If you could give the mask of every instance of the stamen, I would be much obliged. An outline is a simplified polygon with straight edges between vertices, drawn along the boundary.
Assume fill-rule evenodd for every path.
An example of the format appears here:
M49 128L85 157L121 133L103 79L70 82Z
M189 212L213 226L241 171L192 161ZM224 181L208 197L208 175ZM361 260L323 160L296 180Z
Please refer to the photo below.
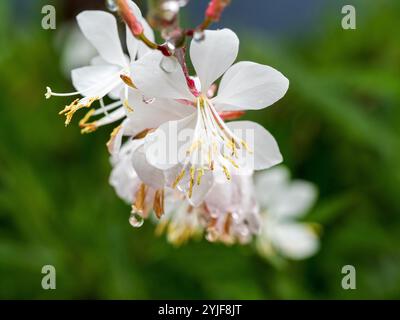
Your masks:
M119 132L122 128L122 125L120 125L113 129L113 130L110 136L110 138L106 145L110 153L112 153L113 145L116 137Z
M194 180L195 172L195 168L193 165L190 169L190 181L189 188L188 197L191 198L193 193Z
M132 108L129 104L129 103L128 99L125 99L123 103L123 105L127 110L129 112L134 112L133 106Z
M134 89L136 89L136 87L133 82L131 78L129 76L122 74L121 73L120 77L123 82L128 86Z
M98 126L97 128L96 122L88 123L88 121L92 116L95 112L95 109L92 109L88 112L87 112L85 116L81 119L79 123L79 127L82 128L81 133L84 134L91 133L97 130Z
M222 156L227 160L237 169L239 168L239 165L230 157L223 154Z
M133 205L132 203L132 211L142 214L144 213L145 209L145 201L147 189L146 185L143 183L142 183L137 191L135 197L135 201Z
M203 168L199 168L198 170L197 179L197 185L199 186L201 182L201 179L204 174L204 170Z
M154 211L158 219L160 219L164 213L164 191L163 189L155 191L155 194L153 206Z
M246 150L248 152L251 154L253 154L253 152L246 142L243 140L241 140L241 143L242 145Z
M183 168L179 175L177 177L172 186L174 190L176 188L179 183L183 178L186 172L185 168Z
M78 99L74 100L71 104L67 106L61 111L58 113L61 115L65 114L66 118L65 125L68 126L72 120L74 113L83 108L88 108L92 105L94 101L98 100L97 96L96 98L90 98L86 103L82 103L80 102L84 99Z
M225 175L227 179L227 180L231 180L231 176L229 171L226 166L222 165L223 170Z

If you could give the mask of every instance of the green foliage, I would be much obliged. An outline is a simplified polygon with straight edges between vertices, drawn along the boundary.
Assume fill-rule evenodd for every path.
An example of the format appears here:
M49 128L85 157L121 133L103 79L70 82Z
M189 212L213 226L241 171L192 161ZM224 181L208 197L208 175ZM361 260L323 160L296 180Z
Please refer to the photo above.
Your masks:
M258 257L251 247L228 247L197 241L176 249L154 235L154 228L149 222L140 230L133 230L128 223L129 208L118 199L107 182L110 166L104 145L112 128L105 128L94 134L80 136L76 124L66 129L56 113L69 101L55 98L47 102L43 95L47 84L60 91L68 91L71 87L59 72L58 52L52 47L54 33L33 29L29 36L15 30L6 34L7 1L0 4L0 86L3 90L0 99L0 298L118 298L122 299L171 298L295 299L300 298L400 298L400 205L399 196L400 174L400 42L395 30L400 30L399 4L395 1L386 1L386 6L371 5L357 31L343 31L336 20L324 32L309 39L283 45L268 42L264 35L242 37L241 58L271 65L280 70L292 81L288 96L276 105L259 112L250 112L247 117L261 122L277 137L288 166L293 170L293 176L313 181L320 188L320 202L306 219L321 224L321 251L308 261L273 265ZM41 290L41 267L48 263L57 268L57 291ZM341 288L341 267L347 264L355 265L357 272L357 291L346 291Z

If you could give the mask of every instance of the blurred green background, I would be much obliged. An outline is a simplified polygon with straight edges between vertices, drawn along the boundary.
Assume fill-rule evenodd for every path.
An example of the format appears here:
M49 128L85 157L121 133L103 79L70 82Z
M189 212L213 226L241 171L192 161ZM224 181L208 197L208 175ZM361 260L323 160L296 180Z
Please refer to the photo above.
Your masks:
M112 128L103 128L94 134L81 136L76 124L66 129L57 113L67 103L67 99L43 99L46 84L59 91L71 91L71 85L61 72L59 51L54 44L57 32L40 29L42 1L6 1L0 3L0 298L58 299L63 298L161 299L165 298L238 299L345 299L400 298L400 38L400 2L396 0L369 1L353 1L357 9L357 30L344 31L341 27L341 0L320 10L318 22L308 25L303 34L289 37L268 35L268 30L239 28L230 20L228 25L241 35L240 58L274 66L291 80L291 87L286 97L274 106L259 112L251 112L247 116L265 125L278 140L287 165L292 169L294 177L306 179L318 184L320 199L306 220L320 223L323 227L320 252L312 258L301 262L291 262L277 267L260 258L251 247L230 247L198 241L177 249L166 243L165 239L154 237L154 227L148 222L139 230L132 229L128 223L129 209L114 193L108 182L110 167L105 144ZM41 287L41 267L50 264L57 268L57 290L44 291ZM58 26L83 7L71 7L74 1L45 1L56 5ZM354 265L357 272L357 289L345 291L341 287L342 265ZM296 15L296 8L287 5L287 10ZM96 1L97 9L104 6L104 1ZM238 1L232 0L231 14ZM90 1L85 2L85 8L91 8Z

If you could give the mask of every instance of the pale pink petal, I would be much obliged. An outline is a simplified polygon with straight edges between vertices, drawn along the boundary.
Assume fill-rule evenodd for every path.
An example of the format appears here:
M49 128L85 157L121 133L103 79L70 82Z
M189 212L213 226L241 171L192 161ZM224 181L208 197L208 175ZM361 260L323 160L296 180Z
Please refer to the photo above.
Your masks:
M164 59L177 59L173 57L165 57L158 51L153 51L145 55L140 59L132 64L131 71L133 82L140 91L149 98L156 97L156 98L185 99L191 100L194 98L189 89L182 69L177 62L176 68L172 72L167 72L161 68L163 58Z
M115 17L111 14L104 11L83 11L76 17L80 28L87 39L95 47L102 58L106 61L111 64L119 65L123 67L126 65L126 59L123 52L118 33L117 23Z
M222 78L217 96L212 100L219 111L226 110L232 111L235 110L258 110L269 106L273 104L284 96L288 89L289 83L288 79L278 71L268 66L250 62L239 62L231 67Z
M235 33L228 29L216 30L218 31L209 30L205 31L205 39L201 41L192 40L190 48L190 56L197 75L200 79L203 94L206 94L209 88L234 62L237 56L239 48L239 40Z

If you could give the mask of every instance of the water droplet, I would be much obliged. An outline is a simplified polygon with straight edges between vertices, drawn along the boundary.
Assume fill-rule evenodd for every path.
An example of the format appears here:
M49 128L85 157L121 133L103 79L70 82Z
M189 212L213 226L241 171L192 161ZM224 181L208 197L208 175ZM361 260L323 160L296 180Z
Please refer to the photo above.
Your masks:
M178 67L179 64L176 58L172 57L163 57L160 63L160 65L161 69L167 73L171 73L175 71Z
M166 45L170 52L174 52L176 48L173 42L172 41L168 41L167 40Z
M142 101L146 104L150 104L154 102L155 100L155 98L149 98L145 96L142 96Z
M190 0L179 0L178 2L180 7L183 7L187 5L189 1Z
M109 11L114 12L118 11L118 6L116 2L116 0L106 0L106 5Z
M133 228L140 228L144 223L144 218L139 214L135 212L134 212L130 215L129 222Z
M193 39L197 42L200 42L204 40L205 38L205 32L201 30L196 30L193 35Z

